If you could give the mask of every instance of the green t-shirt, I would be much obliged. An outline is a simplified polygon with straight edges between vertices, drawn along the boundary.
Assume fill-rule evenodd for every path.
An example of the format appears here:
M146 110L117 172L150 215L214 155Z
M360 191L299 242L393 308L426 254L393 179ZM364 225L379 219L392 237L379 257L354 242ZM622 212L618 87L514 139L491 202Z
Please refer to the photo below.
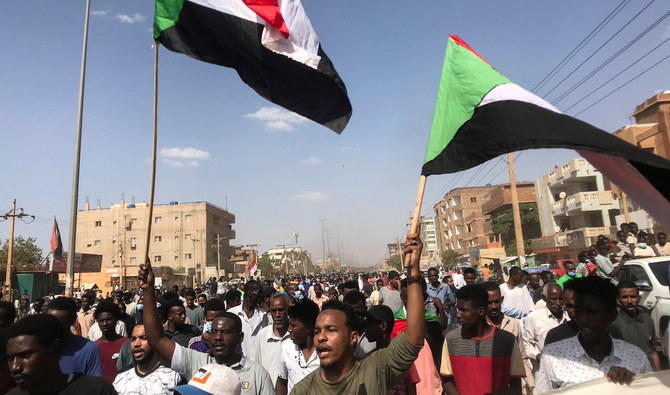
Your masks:
M332 383L325 382L320 375L320 368L311 373L292 388L291 395L314 394L318 395L325 394L387 395L391 387L403 380L407 372L416 359L423 345L414 345L408 342L403 332L390 342L388 347L373 353L365 359L356 361L352 369L347 376L338 382Z
M567 274L565 274L556 281L557 284L561 286L562 289L564 285L567 281L578 278L582 278L582 276L581 274L577 274L573 277L572 277Z

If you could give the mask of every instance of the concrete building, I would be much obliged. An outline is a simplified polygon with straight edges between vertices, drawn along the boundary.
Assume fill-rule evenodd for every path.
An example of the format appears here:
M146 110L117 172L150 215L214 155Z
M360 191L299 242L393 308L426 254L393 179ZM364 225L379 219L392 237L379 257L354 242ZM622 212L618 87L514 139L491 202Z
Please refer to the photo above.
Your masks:
M613 237L616 230L615 216L619 214L619 202L613 195L609 181L585 159L577 158L555 169L535 182L535 186L542 236L532 241L532 246L540 262L566 258L575 259L578 252L591 245L598 235Z
M633 113L636 123L622 127L615 131L614 135L633 144L650 151L659 156L670 159L670 91L665 91L651 97L636 107ZM652 218L633 201L623 196L616 186L612 187L613 192L622 197L622 213L616 217L616 223L620 224L624 222L636 222L641 229L651 229L657 227Z
M457 251L465 259L469 258L469 248L476 246L487 246L489 242L485 230L486 216L481 209L485 196L495 188L494 186L480 186L478 187L468 187L456 188L448 192L443 199L434 205L435 215L436 239L439 252L449 249Z
M439 252L437 240L437 235L434 217L422 216L420 218L420 239L422 240L424 247L422 251L422 256L430 258L436 258L439 256ZM410 217L408 223L406 224L408 232L411 225L412 218ZM391 244L388 244L389 251L391 248ZM394 248L397 249L397 243Z
M286 271L287 266L289 273L293 271L302 273L303 269L302 265L300 261L300 256L303 251L302 247L296 246L291 247L283 246L279 246L268 250L265 253L269 255L271 261L275 269L281 271Z
M168 267L177 273L184 273L191 279L195 274L195 281L199 283L212 276L217 276L217 263L220 263L222 276L232 252L228 242L236 237L232 225L235 221L235 216L227 211L208 202L202 202L158 204L154 206L153 218L148 219L148 203L127 204L123 201L107 208L90 209L89 205L78 212L76 249L78 253L98 254L102 256L102 267L103 279L88 280L83 277L92 277L93 273L83 273L81 279L82 283L96 282L101 288L122 284L128 287L134 286L138 267L142 262L145 251L147 220L153 221L150 245L150 258L154 267ZM219 241L219 254L217 255L217 234Z

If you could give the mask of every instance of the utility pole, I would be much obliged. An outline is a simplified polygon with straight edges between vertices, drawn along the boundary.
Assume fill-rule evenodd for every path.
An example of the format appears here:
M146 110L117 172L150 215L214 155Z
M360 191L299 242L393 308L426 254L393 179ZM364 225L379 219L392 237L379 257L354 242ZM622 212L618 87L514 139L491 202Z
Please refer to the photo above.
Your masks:
M514 160L513 153L508 153L508 159L507 157L509 178L511 193L512 206L514 226L516 246L521 268L525 267L525 246L521 224L520 211L517 191Z
M196 277L198 273L196 254L195 242L200 240L192 238L193 252L194 272L194 274L192 280L192 284L193 288L196 288Z
M221 271L220 264L220 234L217 233L216 237L217 237L217 261L217 282L220 277L220 269Z
M5 291L4 300L11 302L12 300L11 273L13 254L14 233L15 225L15 220L17 217L21 219L24 217L36 218L33 215L25 214L21 207L19 215L16 212L16 198L12 202L12 210L1 216L0 217L3 221L11 217L10 228L10 234L8 246L8 251L6 267ZM31 221L27 223L33 222Z
M321 223L322 227L322 250L323 264L327 271L327 269L328 265L326 261L325 239L325 219L318 219Z

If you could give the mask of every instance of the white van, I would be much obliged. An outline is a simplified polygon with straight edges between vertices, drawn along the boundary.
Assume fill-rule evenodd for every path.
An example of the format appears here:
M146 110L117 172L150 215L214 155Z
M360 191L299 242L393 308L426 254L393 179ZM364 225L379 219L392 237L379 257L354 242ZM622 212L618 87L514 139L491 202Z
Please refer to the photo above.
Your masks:
M670 318L670 285L669 280L670 256L659 257L640 259L636 259L628 261L624 264L619 281L631 281L637 285L640 291L641 299L639 304L650 310L651 317L654 323L657 338L665 340L661 342L664 354L669 356L668 343L668 339L664 339Z

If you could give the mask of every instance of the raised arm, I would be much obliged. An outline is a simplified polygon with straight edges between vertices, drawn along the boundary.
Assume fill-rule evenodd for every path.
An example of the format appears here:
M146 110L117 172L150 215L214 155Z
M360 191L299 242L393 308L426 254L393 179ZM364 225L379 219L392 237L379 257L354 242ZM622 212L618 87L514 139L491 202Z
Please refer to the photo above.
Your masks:
M403 251L404 255L404 259L407 264L407 280L408 284L407 293L407 327L405 330L405 337L411 343L417 345L424 345L424 329L425 325L423 289L421 285L420 281L425 281L420 270L420 259L423 246L419 238L418 234L409 234L406 241L406 245Z
M138 276L139 287L143 290L144 300L143 321L145 329L145 334L148 342L158 353L165 362L170 363L175 349L175 343L163 336L161 324L159 319L156 305L155 288L155 277L149 261L144 265L140 265Z

